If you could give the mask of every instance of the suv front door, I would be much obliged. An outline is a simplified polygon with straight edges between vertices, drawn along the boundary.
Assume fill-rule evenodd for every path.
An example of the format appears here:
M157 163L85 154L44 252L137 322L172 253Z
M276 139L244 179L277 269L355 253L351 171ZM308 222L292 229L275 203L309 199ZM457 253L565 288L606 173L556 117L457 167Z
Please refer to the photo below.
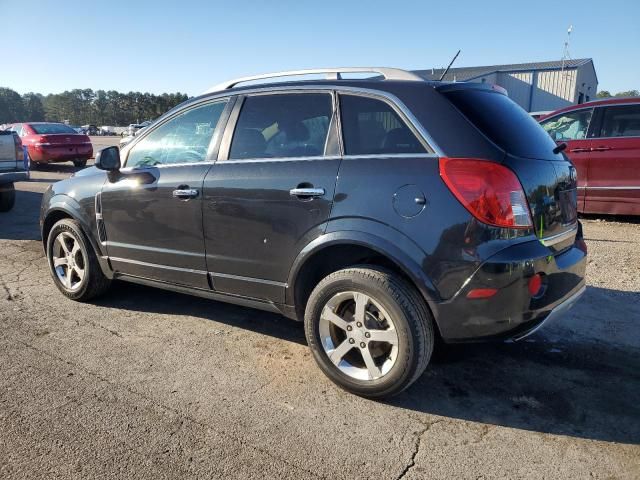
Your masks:
M219 159L204 180L203 216L207 265L215 291L279 303L284 302L287 277L292 263L302 248L324 232L331 209L340 160L339 156L333 92L274 92L248 95L238 100L231 115L220 151Z
M563 143L568 144L565 152L576 168L578 184L577 190L578 198L578 211L584 211L585 205L585 194L588 183L588 164L590 153L592 146L592 140L588 139L587 134L589 130L593 113L593 108L584 108L579 110L569 111L541 121L542 126L558 144Z
M209 289L206 271L202 225L202 184L216 154L221 121L226 115L227 100L202 104L178 113L148 132L125 151L126 161L125 168L107 180L96 203L98 215L102 215L107 252L114 270L119 273L176 284Z
M591 145L591 152L589 156L588 181L586 196L585 212L636 215L640 214L640 104L621 104L597 108L602 111L599 131L597 131Z

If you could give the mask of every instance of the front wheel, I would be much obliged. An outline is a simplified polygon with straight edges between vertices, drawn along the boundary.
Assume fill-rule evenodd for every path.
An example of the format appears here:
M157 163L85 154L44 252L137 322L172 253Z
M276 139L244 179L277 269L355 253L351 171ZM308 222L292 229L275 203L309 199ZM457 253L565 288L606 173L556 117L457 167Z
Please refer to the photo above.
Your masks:
M0 185L0 212L8 212L14 207L15 203L15 187L13 183L6 184Z
M382 398L400 393L415 381L426 368L433 350L434 336L433 322L426 304L418 292L401 277L392 272L371 266L364 266L345 269L331 274L322 280L311 293L305 312L305 331L307 340L317 364L334 383L348 391L368 398Z
M89 241L82 231L77 221L69 219L64 219L57 222L52 228L47 240L47 257L52 277L56 286L64 295L73 300L80 301L86 301L103 293L109 288L110 281L102 272L96 255Z

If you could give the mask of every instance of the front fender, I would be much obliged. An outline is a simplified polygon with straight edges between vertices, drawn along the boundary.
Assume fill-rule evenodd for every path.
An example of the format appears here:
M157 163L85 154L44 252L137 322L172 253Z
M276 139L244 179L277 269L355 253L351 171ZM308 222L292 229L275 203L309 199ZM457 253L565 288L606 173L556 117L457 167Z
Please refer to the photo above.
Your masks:
M43 245L46 255L46 247L45 228L47 219L58 212L77 221L91 244L97 256L102 269L105 275L111 278L113 274L108 262L107 255L102 244L96 238L95 233L96 231L95 214L94 210L82 205L75 199L65 194L54 194L47 191L43 199L40 223Z
M290 270L287 285L295 286L298 275L306 261L315 254L328 247L335 245L360 245L371 249L386 257L397 265L413 282L430 306L432 311L436 315L436 305L441 299L431 280L422 269L426 255L419 247L399 231L380 223L362 219L349 219L348 223L340 220L330 222L325 233L308 244L297 256ZM287 288L286 304L294 305L294 288Z

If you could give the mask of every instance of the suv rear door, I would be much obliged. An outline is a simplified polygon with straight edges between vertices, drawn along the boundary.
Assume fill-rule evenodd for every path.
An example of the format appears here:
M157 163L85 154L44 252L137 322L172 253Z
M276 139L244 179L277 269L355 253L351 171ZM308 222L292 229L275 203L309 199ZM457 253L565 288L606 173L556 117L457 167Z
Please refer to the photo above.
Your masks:
M337 174L340 162L336 137L335 100L333 92L303 90L248 94L239 98L230 117L217 161L205 178L203 216L207 266L215 291L275 302L284 302L287 277L292 263L302 248L324 232L332 206Z
M615 104L597 108L598 126L590 146L585 212L594 213L625 214L640 214L640 102L636 104Z

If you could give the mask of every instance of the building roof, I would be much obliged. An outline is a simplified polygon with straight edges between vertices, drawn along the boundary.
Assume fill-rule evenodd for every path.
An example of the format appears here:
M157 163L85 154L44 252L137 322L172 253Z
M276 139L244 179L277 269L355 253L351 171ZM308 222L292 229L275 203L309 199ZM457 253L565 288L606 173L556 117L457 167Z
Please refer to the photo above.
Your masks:
M450 68L443 80L448 81L465 81L497 72L514 72L525 71L556 70L562 68L563 60L556 60L552 61L534 62L529 63L498 65L471 67L466 67ZM413 72L428 80L439 80L445 68L438 69L416 70ZM568 59L564 61L564 68L576 68L593 61L589 58L584 59Z

